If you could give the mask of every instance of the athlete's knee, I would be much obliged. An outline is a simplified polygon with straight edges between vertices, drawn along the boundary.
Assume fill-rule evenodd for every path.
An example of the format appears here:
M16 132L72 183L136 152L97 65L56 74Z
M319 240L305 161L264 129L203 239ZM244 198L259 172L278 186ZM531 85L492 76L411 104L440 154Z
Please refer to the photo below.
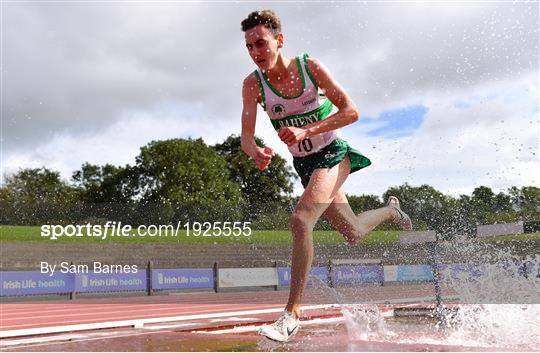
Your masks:
M349 244L353 245L355 244L365 236L368 232L363 229L360 227L356 226L342 231L342 234L345 239Z
M290 221L290 225L293 232L293 235L297 236L303 234L307 234L312 231L315 221L311 218L313 218L309 212L299 210L295 210L292 215Z

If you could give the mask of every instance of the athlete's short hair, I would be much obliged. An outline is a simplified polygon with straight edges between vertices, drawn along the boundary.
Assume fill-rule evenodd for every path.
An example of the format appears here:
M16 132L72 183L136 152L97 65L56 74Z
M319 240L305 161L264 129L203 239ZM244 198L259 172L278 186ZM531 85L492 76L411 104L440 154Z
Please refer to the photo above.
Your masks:
M279 18L275 12L271 10L267 9L267 10L254 11L249 14L241 23L241 28L243 32L262 24L276 37L281 31L281 23Z

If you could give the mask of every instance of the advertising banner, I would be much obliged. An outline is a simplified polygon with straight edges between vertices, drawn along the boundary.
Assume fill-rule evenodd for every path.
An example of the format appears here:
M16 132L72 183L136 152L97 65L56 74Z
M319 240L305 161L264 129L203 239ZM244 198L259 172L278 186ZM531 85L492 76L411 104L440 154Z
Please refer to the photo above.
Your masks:
M310 272L308 280L308 286L323 284L326 285L328 282L328 271L327 267L313 267ZM290 286L291 271L290 267L278 267L278 278L279 286Z
M382 283L384 280L384 271L382 266L378 265L368 265L366 266L360 265L356 266L337 266L333 268L330 275L332 279L332 283L335 285L353 284L364 283Z
M432 269L430 265L399 265L397 271L397 281L402 282L428 281L433 281L433 276Z
M50 273L42 273L38 271L2 271L0 274L1 283L0 296L16 296L42 294L55 294L68 293L74 291L74 274L57 272L51 275Z
M75 291L80 293L89 292L106 292L129 291L143 291L147 289L147 277L146 270L142 270L135 273L115 273L111 274L103 273L95 273L92 271L86 274L77 274L75 278Z
M222 268L218 269L218 286L223 288L232 287L264 286L274 286L278 284L277 268L273 267L268 268Z
M213 288L214 284L214 273L212 268L195 268L191 269L152 269L152 287L157 290L172 289L208 288Z
M391 265L389 266L385 266L383 267L384 275L384 282L396 282L397 280L398 266L396 265Z

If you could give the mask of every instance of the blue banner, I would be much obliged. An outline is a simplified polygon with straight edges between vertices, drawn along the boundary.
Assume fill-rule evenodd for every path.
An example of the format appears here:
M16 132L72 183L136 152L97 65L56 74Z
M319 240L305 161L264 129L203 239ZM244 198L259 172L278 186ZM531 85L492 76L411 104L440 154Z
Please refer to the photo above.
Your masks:
M518 259L513 259L510 261L502 261L491 264L446 264L438 266L442 278L464 280L477 278L491 274L511 276L535 276L540 277L540 268L535 271L536 264L534 262L530 261L523 262Z
M328 282L328 271L327 267L313 267L310 272L308 280L308 285L310 286L315 285L319 285L324 283L326 285ZM278 270L278 286L290 286L291 271L290 267L278 267L277 272Z
M440 275L442 279L467 279L480 277L486 274L489 269L487 265L463 264L445 264L438 266Z
M378 265L356 265L354 266L337 266L332 268L331 277L334 285L367 283L384 283L384 271L382 266Z
M208 288L214 288L214 271L210 268L196 268L192 269L152 269L152 285L153 289L161 290L168 289Z
M0 296L16 296L40 294L55 294L68 293L74 291L74 274L55 272L52 276L48 273L42 273L38 271L2 271L0 274L1 287L0 288Z
M75 280L75 292L106 292L129 291L143 291L147 289L147 277L146 270L140 270L135 273L118 273L114 274L96 273L91 271L87 274L77 274Z
M397 271L397 282L423 281L433 281L433 276L432 269L430 265L399 265Z

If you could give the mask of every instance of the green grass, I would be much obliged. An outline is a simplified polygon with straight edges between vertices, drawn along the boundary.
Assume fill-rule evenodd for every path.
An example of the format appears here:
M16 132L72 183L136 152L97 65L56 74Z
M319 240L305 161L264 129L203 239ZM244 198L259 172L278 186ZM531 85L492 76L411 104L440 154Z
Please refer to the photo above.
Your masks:
M104 240L98 237L85 236L81 237L63 237L53 240L47 237L42 237L40 227L36 226L0 226L0 242L15 241L48 242L54 243L59 242L66 243L73 242L96 243L94 242L137 243L168 243L191 244L211 244L215 243L244 244L266 244L285 245L291 243L291 235L290 231L261 231L253 230L251 236L195 236L192 234L188 237L185 231L179 231L178 235L175 237L168 233L168 236L142 237L132 235L128 237L108 237ZM383 243L399 242L399 235L403 233L402 231L373 231L359 242L364 244ZM314 240L316 244L335 244L344 242L343 238L337 231L314 231ZM480 238L481 241L520 240L540 240L540 232L535 233ZM135 230L130 233L135 235Z
M40 227L36 226L0 226L0 242L13 241L54 242L60 242L64 243L75 242L93 243L98 242L135 243L166 243L199 244L227 243L234 244L290 244L291 240L291 231L263 231L253 230L251 236L194 236L193 233L188 237L186 231L181 230L176 237L169 232L166 236L144 237L134 236L135 231L130 232L133 235L126 237L111 237L110 235L104 240L98 237L87 236L77 237L61 237L53 241L48 237L42 237ZM399 235L403 232L395 231L374 231L362 240L362 243L393 242L399 241ZM344 243L343 237L336 231L314 231L314 238L315 242L321 244L329 244Z

